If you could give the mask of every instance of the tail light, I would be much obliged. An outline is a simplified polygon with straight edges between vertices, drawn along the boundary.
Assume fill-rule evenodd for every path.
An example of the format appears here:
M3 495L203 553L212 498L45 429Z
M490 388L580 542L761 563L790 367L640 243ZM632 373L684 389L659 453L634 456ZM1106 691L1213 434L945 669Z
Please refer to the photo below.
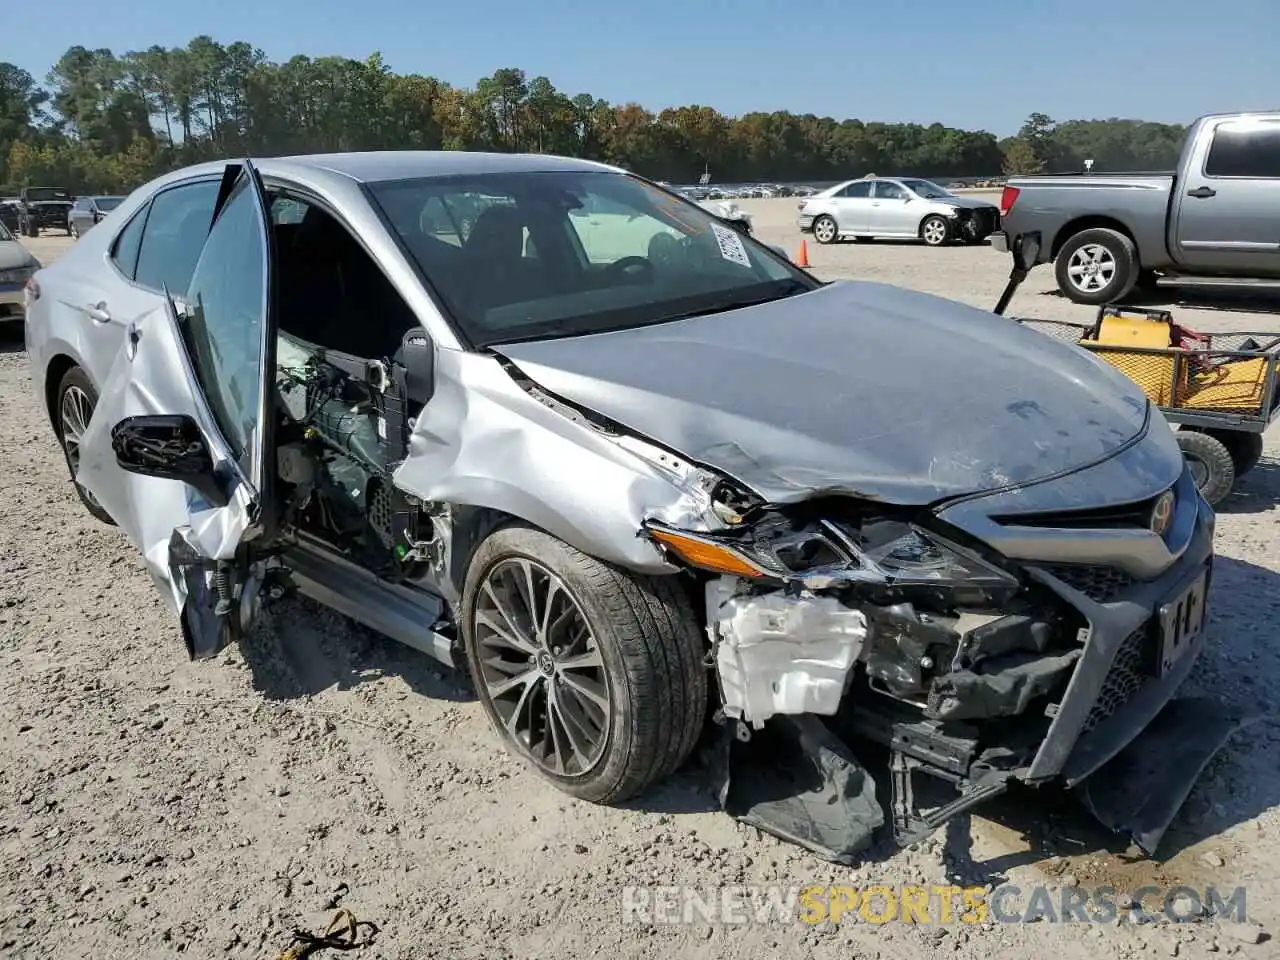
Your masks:
M24 288L24 306L29 308L31 304L38 300L40 296L40 287L33 276L26 281Z
M1003 218L1010 213L1018 198L1020 193L1020 189L1012 186L1004 186L1000 201L1000 213Z

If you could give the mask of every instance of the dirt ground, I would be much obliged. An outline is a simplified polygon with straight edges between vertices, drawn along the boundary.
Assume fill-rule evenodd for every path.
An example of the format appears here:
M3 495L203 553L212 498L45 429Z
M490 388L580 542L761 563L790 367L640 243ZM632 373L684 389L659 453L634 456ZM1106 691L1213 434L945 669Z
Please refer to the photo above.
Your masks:
M116 530L95 523L78 504L33 386L19 334L0 350L0 470L9 478L0 514L0 957L277 957L295 927L322 928L338 903L382 928L367 957L616 957L1023 958L1276 956L1280 922L1280 756L1275 726L1257 725L1240 734L1205 772L1156 861L1130 859L1066 799L1016 794L910 851L879 850L856 870L836 868L720 815L697 764L624 810L572 802L504 756L464 678L304 600L289 601L248 642L210 662L191 664L135 553ZM965 883L1070 886L1245 888L1251 927L1211 920L1097 925L988 923L915 926L898 923L640 925L623 916L623 888L630 885L839 884L934 884L957 878ZM1280 439L1272 433L1264 460L1219 513L1211 645L1193 682L1201 690L1274 710L1280 695ZM882 279L990 307L1000 291L1009 263L989 248L930 249L890 242L823 247L808 243L818 276ZM1277 295L1167 293L1161 295L1192 327L1235 329L1280 327ZM1019 314L1086 319L1090 312L1052 293L1052 275L1043 267L1012 304ZM795 200L747 201L762 239L796 250ZM47 262L67 248L63 238L42 238L29 244Z

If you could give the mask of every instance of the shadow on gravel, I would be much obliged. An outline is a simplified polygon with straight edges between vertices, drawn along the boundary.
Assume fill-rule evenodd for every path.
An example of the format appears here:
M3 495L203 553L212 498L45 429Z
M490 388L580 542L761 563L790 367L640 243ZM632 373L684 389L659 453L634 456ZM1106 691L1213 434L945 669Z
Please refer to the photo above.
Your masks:
M1233 492L1216 508L1219 514L1248 514L1265 512L1275 509L1280 500L1280 461L1264 458L1251 470L1238 480Z
M23 326L19 323L0 324L0 354L6 354L19 353L25 351L25 343Z
M1253 313L1271 315L1272 322L1260 324L1265 331L1273 328L1280 332L1280 289L1267 286L1250 287L1236 286L1180 286L1163 284L1151 291L1134 291L1123 303L1128 306L1154 308L1179 308L1229 312ZM1065 295L1057 289L1039 291L1040 296L1065 299Z
M413 692L435 700L466 702L476 698L466 669L451 670L427 655L374 632L306 598L293 597L274 608L239 646L256 688L269 700L288 700L311 696L327 689L349 690L384 677L399 677Z

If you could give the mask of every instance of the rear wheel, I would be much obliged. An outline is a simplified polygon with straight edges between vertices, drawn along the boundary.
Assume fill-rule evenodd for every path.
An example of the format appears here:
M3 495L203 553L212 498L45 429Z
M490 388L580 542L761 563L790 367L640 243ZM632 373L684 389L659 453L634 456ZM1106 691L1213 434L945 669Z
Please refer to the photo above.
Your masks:
M1075 303L1099 305L1121 301L1131 290L1139 277L1139 264L1135 246L1127 236L1111 229L1095 228L1082 231L1069 238L1058 253L1055 262L1055 275L1060 291Z
M1234 487L1236 476L1235 464L1229 448L1217 437L1198 431L1179 430L1176 435L1178 444L1189 467L1196 485L1204 499L1212 506L1216 506L1224 500Z
M80 236L78 227L73 220L68 227L68 234L75 239L79 239Z
M566 793L595 803L619 803L674 772L690 753L705 720L707 689L703 642L688 598L674 577L639 577L599 562L541 531L513 525L494 532L480 545L470 563L463 592L462 620L467 658L480 701L508 750Z
M838 238L838 228L834 219L827 215L822 215L814 220L812 227L814 237L819 243L828 244L835 242Z
M114 521L93 496L75 480L80 461L80 444L91 418L98 399L95 389L82 369L78 367L73 367L62 376L56 397L55 416L58 437L77 494L88 511L97 519L105 523L114 525Z

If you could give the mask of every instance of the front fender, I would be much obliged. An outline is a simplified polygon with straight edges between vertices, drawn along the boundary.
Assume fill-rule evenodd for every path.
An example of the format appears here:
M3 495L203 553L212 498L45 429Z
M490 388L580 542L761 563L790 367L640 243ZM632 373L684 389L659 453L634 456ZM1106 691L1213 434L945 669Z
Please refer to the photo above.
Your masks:
M678 522L681 513L694 510L697 494L591 426L541 402L517 384L499 360L491 356L443 349L437 351L435 392L415 422L407 456L392 478L398 488L425 501L491 509L518 517L594 557L641 573L662 574L676 571L652 542L639 534L647 516Z

